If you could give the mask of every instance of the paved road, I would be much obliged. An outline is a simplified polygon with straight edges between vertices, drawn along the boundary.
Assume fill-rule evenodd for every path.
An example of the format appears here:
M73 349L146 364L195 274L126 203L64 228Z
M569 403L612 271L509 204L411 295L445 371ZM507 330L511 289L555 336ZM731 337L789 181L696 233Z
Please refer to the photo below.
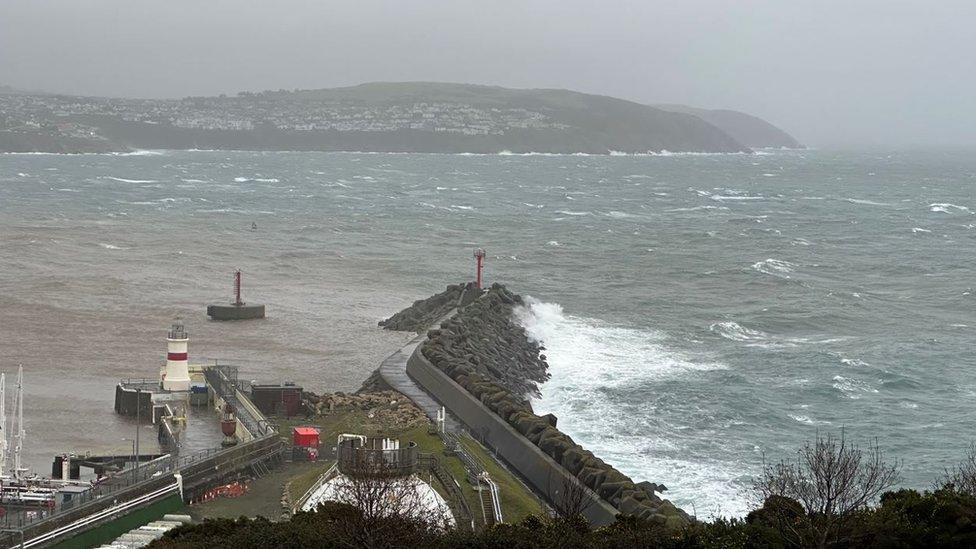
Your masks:
M425 333L413 339L402 348L385 359L380 366L380 374L386 383L409 398L429 416L432 421L436 419L438 410L441 408L441 404L425 391L410 378L406 371L407 361L416 348L428 339ZM448 412L445 424L447 432L459 432L461 429L459 421ZM442 321L452 316L456 313L453 311L435 324L436 327Z

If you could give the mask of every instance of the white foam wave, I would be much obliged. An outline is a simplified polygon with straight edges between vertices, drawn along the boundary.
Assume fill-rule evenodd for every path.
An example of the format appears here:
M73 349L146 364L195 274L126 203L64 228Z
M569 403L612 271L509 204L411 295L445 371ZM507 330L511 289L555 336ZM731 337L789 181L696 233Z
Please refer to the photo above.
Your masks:
M585 381L592 386L617 386L631 384L642 379L655 379L695 371L707 371L727 368L722 364L697 361L664 346L665 335L657 332L612 325L598 320L564 314L562 307L558 304L541 302L530 297L526 299L528 306L516 308L516 320L526 331L529 337L547 347L546 353L554 380L547 383L546 388Z
M646 153L639 153L634 156L650 156L673 157L691 157L714 156L742 156L746 155L765 156L771 154L767 152L750 151L732 152L714 152L690 151L676 152L663 149L660 151L649 151Z
M710 196L711 200L722 201L750 201L767 200L767 198L763 196L753 196L749 195L745 196L741 195L721 195L715 194Z
M816 338L806 337L792 337L781 335L770 334L761 330L750 328L733 321L712 323L709 327L709 331L727 340L744 343L747 347L756 347L764 349L772 349L793 348L806 345L816 345L821 346L846 340L845 337L820 337Z
M789 414L789 417L797 422L809 425L828 425L832 422L827 421L823 421L811 419L810 417L805 415L801 415Z
M931 233L932 231L927 229L916 227L912 227L912 232L916 234L919 233Z
M771 151L765 150L733 152L671 151L665 149L658 151L649 150L644 152L629 152L613 150L609 150L605 153L588 153L584 152L566 153L536 152L521 152L517 153L506 149L494 154L498 156L537 156L554 157L573 156L580 157L599 156L622 157L696 157L719 156L769 156L773 154ZM379 154L448 154L456 156L494 156L483 153L474 153L467 152L463 153L375 153Z
M795 265L790 262L771 258L754 263L751 268L761 273L787 279L789 279Z
M879 393L879 391L866 382L856 379L843 377L838 375L833 377L833 388L843 393L848 397L852 399L859 399L865 394Z
M890 203L878 202L865 199L845 198L844 201L854 204L869 205L876 206L893 206Z
M543 342L552 378L542 386L542 396L532 403L538 413L553 413L560 418L560 429L635 480L648 479L666 483L669 488L667 496L679 505L687 506L693 503L699 512L744 515L748 502L742 500L742 487L737 480L744 474L741 465L712 459L707 456L692 456L679 437L672 437L648 426L648 414L627 413L629 404L606 398L606 391L645 387L653 393L655 384L726 368L722 364L699 361L667 347L665 335L651 330L617 326L598 320L566 314L559 305L526 298L527 306L518 308L514 316L531 338Z
M768 339L768 334L759 330L756 330L745 327L733 321L727 321L725 322L714 323L709 326L709 330L723 338L735 341L759 341Z
M196 213L226 213L249 214L274 215L275 212L271 211L253 210L245 210L230 208L220 208L216 209L205 209L195 210Z
M930 211L938 213L947 213L947 214L956 212L960 213L965 212L971 212L968 207L956 205L951 203L934 203L929 205Z
M565 215L574 216L588 216L593 214L587 211L583 212L574 211L566 210L558 210L554 213Z
M702 205L702 206L675 208L667 210L669 212L687 212L707 210L724 210L728 212L729 208L724 206L706 205Z
M637 218L641 216L620 211L608 211L605 215L612 218L617 219L628 219Z
M848 366L857 367L866 367L870 365L861 359L842 357L840 362Z
M158 183L158 180L147 180L133 179L123 178L111 176L100 176L99 179L104 179L127 183Z
M253 178L239 177L235 177L234 181L239 183L244 182L257 182L274 183L278 183L280 179L274 178Z
M103 243L99 243L100 246L108 250L122 250L125 249L111 244Z
M158 150L134 150L136 151L117 153L113 153L114 155L121 156L162 156L167 154L166 151Z

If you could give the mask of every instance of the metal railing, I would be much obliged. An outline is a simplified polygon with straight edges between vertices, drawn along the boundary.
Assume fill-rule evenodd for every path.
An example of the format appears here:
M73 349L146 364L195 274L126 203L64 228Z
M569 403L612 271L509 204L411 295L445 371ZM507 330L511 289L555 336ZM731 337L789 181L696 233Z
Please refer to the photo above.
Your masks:
M493 524L503 522L499 489L497 485L479 461L470 454L461 442L461 435L454 433L437 433L445 444L462 463L465 469L469 482L480 490L488 490L491 501L491 509L483 509L484 514L490 514L494 520ZM485 515L485 523L488 524L488 517Z
M315 492L319 488L338 474L338 463L336 462L325 472L321 475L318 478L312 486L308 488L304 494L292 505L292 513L295 513L301 510L301 508Z
M357 439L343 441L337 448L337 462L339 470L344 474L352 476L373 474L393 476L404 476L414 473L417 468L417 447L412 443L405 448L391 449L370 448L356 445Z
M487 486L487 487L491 496L492 503L492 507L491 511L493 515L494 524L498 524L503 522L499 490L497 485L486 472L482 480Z
M148 390L158 390L161 384L160 380L158 378L154 379L150 378L121 378L119 384L126 388L136 389L136 388Z
M178 472L203 462L236 452L242 453L242 460L264 452L267 445L260 445L250 452L241 452L241 448L261 442L277 434L266 418L253 416L249 406L243 405L237 393L236 367L224 365L215 365L204 370L207 380L216 391L225 391L221 397L232 403L238 411L238 417L255 438L251 441L231 448L213 448L185 455L168 454L154 460L120 472L92 486L90 490L73 496L70 500L58 503L52 508L40 508L36 510L10 511L0 519L0 530L10 530L21 531L47 521L52 521L72 512L91 507L93 512L112 498L137 485L144 483L148 485L169 473ZM20 538L15 532L0 533L0 547L9 546L6 542ZM121 383L152 383L153 387L158 386L158 381L143 379L123 379Z
M16 530L21 531L48 521L54 521L69 513L76 513L81 516L94 513L105 507L119 503L116 498L120 494L142 483L149 489L157 483L171 482L170 475L177 472L190 473L189 469L219 458L224 455L241 454L233 459L243 464L263 456L272 445L267 444L267 439L253 441L242 446L209 449L183 456L174 456L169 454L113 476L72 499L42 513L33 514L12 512L5 515L0 523L3 530ZM12 539L13 533L6 537L0 535L0 547L10 546L4 543ZM198 472L210 471L209 465ZM255 447L247 452L241 448ZM84 512L86 508L92 509L89 513Z
M237 418L252 436L256 439L262 438L276 433L269 421L262 415L255 415L252 410L254 406L248 398L247 402L242 401L247 398L240 389L238 379L238 370L237 366L215 364L204 368L203 372L206 380L220 398L234 407Z
M428 470L438 481L446 491L448 503L455 515L456 523L461 526L473 527L473 522L471 510L459 486L452 475L441 466L437 457L431 454L424 454L422 453L418 455L418 468L422 468Z

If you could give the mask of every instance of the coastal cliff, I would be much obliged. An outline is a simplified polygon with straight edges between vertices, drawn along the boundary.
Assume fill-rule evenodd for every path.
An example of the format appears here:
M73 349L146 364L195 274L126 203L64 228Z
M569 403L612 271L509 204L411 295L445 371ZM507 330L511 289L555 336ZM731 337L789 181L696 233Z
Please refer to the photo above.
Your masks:
M690 520L687 514L656 494L663 486L645 482L637 483L578 444L570 437L556 428L557 418L551 415L540 416L534 413L529 398L538 394L540 385L549 378L548 367L542 347L528 338L525 330L514 321L514 308L524 305L523 298L496 283L478 299L461 308L458 313L427 333L428 339L420 348L425 358L567 471L622 514L636 516L670 528L680 528Z

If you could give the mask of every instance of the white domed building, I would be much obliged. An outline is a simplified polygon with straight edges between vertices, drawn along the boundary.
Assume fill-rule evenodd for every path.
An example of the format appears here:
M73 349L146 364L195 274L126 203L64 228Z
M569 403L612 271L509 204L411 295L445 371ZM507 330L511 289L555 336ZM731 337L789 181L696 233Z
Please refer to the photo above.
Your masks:
M339 435L336 465L312 489L300 506L301 511L313 511L322 503L330 501L348 504L361 509L365 514L386 515L400 515L431 523L442 528L454 527L456 521L446 500L428 483L417 474L421 469L415 443L411 442L401 449L399 440L387 438L370 438L359 435Z

